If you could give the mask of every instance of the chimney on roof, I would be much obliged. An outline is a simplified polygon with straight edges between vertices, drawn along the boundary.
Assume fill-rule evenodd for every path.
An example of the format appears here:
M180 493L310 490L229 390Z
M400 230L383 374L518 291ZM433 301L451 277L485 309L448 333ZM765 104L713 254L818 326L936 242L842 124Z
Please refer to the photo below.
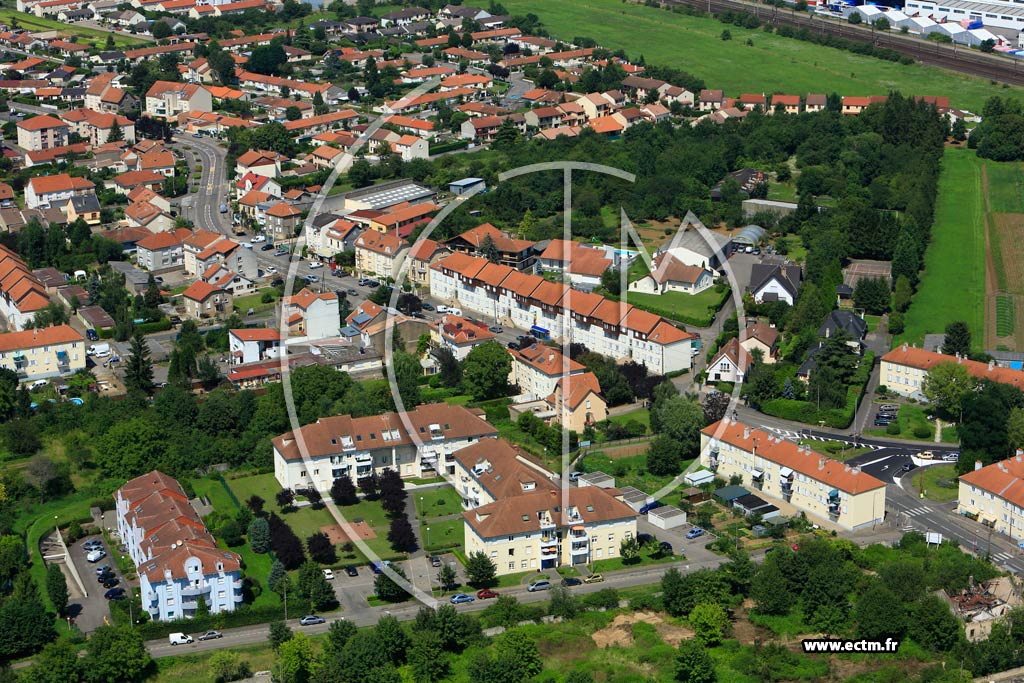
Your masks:
M907 344L908 343L904 343L902 347L902 349L905 353L906 352L908 347Z
M975 468L975 471L982 469L983 465L982 461L980 460L976 460L974 470Z
M994 367L994 360L990 360L988 364L988 371L992 371Z
M860 470L860 466L853 466L851 470L852 474L855 475L859 474Z
M747 425L744 428L744 438L745 440L750 438L750 429Z
M823 470L825 466L825 458L823 457L819 457L818 470Z
M1024 452L1020 449L1016 449L1015 455L1017 462L1022 462L1022 456L1024 456Z

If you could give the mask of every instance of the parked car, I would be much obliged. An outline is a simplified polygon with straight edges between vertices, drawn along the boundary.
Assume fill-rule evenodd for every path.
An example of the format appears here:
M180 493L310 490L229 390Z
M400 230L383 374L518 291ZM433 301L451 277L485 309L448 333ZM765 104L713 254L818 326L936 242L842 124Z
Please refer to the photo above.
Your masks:
M300 625L305 626L320 624L325 623L325 618L315 615L308 615L300 618Z
M322 569L325 580L332 580L335 578L334 575L333 570L329 568Z
M603 575L599 574L591 574L583 579L583 582L587 584L599 583L604 581Z
M531 582L528 586L528 592L534 592L548 590L552 589L552 583L548 580L538 580Z
M356 566L352 565L348 565L345 569L348 576L353 577L358 576L358 570Z
M704 535L705 531L699 527L694 527L686 533L686 539L694 539Z
M483 589L478 592L476 597L481 600L486 599L490 599L499 597L499 593L490 589Z
M284 256L289 254L290 253L287 249L279 248L281 249L277 249L274 253L274 256Z
M125 598L125 590L122 588L113 588L104 592L104 598L108 600L119 600Z
M109 565L103 565L96 568L96 574L98 575L106 573L109 573L113 571L112 567Z
M350 288L348 289L347 290L347 295L352 296L358 296L358 291L354 289Z
M106 557L107 553L103 550L96 550L89 552L86 556L87 562L94 563L99 561Z
M311 269L316 269L323 268L323 263L315 261L310 261L307 266Z
M959 460L959 452L951 452L943 455L942 460L951 462L955 462Z
M429 311L434 311L434 306L427 302L422 302L420 307L424 310Z
M340 277L344 275L344 272L339 269L333 269L330 274L334 277Z
M436 556L431 556L430 559L431 565L436 568L441 567L442 563L440 557Z
M273 275L277 273L278 272L275 266L269 266L263 271L267 275Z
M116 576L111 576L106 579L102 584L105 589L110 589L115 587L121 582Z
M572 577L567 577L562 579L561 584L564 587L572 587L582 585L582 581L578 578Z
M637 535L637 540L641 546L645 545L654 541L655 537L653 535L646 533L641 533Z
M487 328L490 332L495 334L499 334L503 332L503 328L499 325L494 325Z
M371 567L375 575L382 573L384 567L390 566L390 561L385 560L381 562L372 562Z
M319 282L319 277L313 274L305 276L304 280L308 283L310 284L314 283Z
M450 598L450 603L455 604L472 602L476 599L472 596L467 594L461 593L457 593Z
M109 581L117 577L111 572L105 572L107 573L97 575L97 583L102 585Z
M265 244L261 247L261 251L268 251L274 249L274 245L267 243L269 244Z
M266 242L266 237L263 235L258 235L253 237L250 241L252 244L256 244Z
M935 459L934 452L930 450L926 450L919 453L917 457L924 459Z
M86 330L86 336L89 341L99 341L99 336L95 329L90 328Z
M100 549L102 549L103 545L102 541L98 539L88 539L82 546L83 550L90 551Z
M170 644L173 646L180 644L191 644L193 640L192 636L180 632L178 633L172 633L168 636Z
M892 421L887 419L881 418L876 417L873 422L873 426L888 426Z
M883 404L879 406L879 410L881 411L894 412L898 412L900 406L893 404Z
M223 637L223 635L220 631L212 630L204 633L198 637L198 641L203 641L219 639Z
M578 471L574 471L569 474L569 481L574 482L578 481L579 477L582 476L583 472Z
M648 503L642 506L639 511L639 514L643 515L646 514L652 510L662 507L665 504L660 501L655 500Z

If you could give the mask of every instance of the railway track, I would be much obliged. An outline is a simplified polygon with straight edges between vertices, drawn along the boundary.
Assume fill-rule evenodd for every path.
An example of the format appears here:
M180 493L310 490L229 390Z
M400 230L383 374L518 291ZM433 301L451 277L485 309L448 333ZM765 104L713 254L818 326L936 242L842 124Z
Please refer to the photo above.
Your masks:
M979 53L968 48L918 39L898 33L873 31L868 27L852 25L844 21L826 18L819 15L797 14L785 8L779 8L736 0L661 0L666 5L685 5L711 13L734 12L741 11L754 14L760 19L774 24L806 29L821 35L829 35L893 50L910 57L919 63L989 79L1002 83L1024 86L1024 68L1019 65L1017 59ZM928 93L940 96L945 93Z

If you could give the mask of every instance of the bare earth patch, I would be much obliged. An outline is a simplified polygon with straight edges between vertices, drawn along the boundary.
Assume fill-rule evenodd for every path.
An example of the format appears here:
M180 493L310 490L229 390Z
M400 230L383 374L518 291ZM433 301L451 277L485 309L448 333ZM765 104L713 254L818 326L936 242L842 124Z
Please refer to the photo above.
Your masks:
M633 625L639 622L643 622L654 626L659 635L666 644L676 647L682 641L693 637L694 633L691 629L673 624L668 624L660 614L650 611L642 611L629 614L623 614L617 615L609 626L592 634L592 638L598 647L619 646L627 647L634 644Z
M327 535L332 545L342 544L353 540L340 525L336 524L320 527L320 531ZM355 533L357 538L365 541L371 539L376 538L376 532L364 522L350 523L351 530Z

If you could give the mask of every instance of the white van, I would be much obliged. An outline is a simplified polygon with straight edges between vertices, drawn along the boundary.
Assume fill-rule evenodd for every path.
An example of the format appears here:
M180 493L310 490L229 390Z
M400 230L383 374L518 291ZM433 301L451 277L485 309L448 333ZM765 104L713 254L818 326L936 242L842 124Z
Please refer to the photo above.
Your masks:
M175 646L179 644L190 644L194 642L192 636L182 633L178 632L169 634L169 642L171 646Z

